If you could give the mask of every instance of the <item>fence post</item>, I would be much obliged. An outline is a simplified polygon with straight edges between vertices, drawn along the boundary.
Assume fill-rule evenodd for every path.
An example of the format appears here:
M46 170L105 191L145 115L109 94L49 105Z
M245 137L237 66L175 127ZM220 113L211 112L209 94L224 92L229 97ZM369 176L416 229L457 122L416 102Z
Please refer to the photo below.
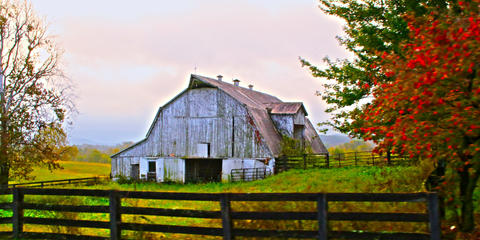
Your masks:
M232 221L230 212L231 210L230 202L228 194L222 194L220 198L220 202L222 221L223 235L223 239L225 240L229 240L233 239L232 230Z
M326 156L326 167L329 168L329 153L327 153Z
M389 149L387 152L387 164L390 165L391 165L391 152Z
M13 237L16 239L22 238L21 237L23 233L23 221L24 215L23 206L24 198L24 194L21 188L15 188L11 190L13 191L13 196L12 211L13 209L12 223Z
M355 150L354 154L355 166L357 166L357 160L358 162L357 157L357 153Z
M304 167L304 169L305 171L307 167L306 158L306 154L303 154L303 161L304 165L303 163Z
M441 232L440 217L439 210L438 197L437 193L429 193L427 194L429 222L430 232L430 239L433 240L440 240L441 238Z
M338 166L341 167L341 161L340 163L341 157L340 153L336 154L338 155Z
M318 217L319 230L318 235L318 239L325 240L326 240L328 235L328 231L327 227L328 223L327 215L328 209L328 205L326 197L326 194L323 193L318 195L317 200L317 210L318 214L317 219Z
M109 194L109 207L110 213L109 211L110 219L110 239L113 240L120 240L121 238L121 230L120 226L121 220L121 214L120 210L121 204L121 200L119 195L116 191L112 190Z
M372 166L376 165L375 164L374 158L374 154L375 153L371 152L372 160Z

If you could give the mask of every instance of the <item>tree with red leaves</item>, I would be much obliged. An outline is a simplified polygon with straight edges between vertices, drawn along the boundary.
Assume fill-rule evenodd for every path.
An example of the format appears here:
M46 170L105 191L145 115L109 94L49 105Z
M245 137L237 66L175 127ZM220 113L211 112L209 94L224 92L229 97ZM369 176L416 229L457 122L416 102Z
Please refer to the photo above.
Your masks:
M446 159L448 172L453 173L459 187L455 192L461 206L459 222L462 231L470 231L474 229L474 214L473 194L480 176L480 29L479 0L451 2L451 12L441 14L433 8L430 14L423 16L406 15L410 31L410 39L403 47L403 51L378 53L379 63L373 68L377 68L392 81L374 81L373 86L364 86L372 91L373 100L364 106L362 111L358 111L352 125L356 127L355 131L361 132L366 140L373 140L377 142L377 151L389 151L416 156L421 156L424 160L436 162Z

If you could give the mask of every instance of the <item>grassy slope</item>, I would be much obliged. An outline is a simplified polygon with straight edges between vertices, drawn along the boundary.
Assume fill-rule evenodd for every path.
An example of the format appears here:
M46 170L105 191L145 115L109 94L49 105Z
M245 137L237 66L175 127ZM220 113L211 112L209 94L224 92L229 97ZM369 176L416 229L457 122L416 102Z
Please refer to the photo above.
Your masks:
M413 192L424 191L422 181L426 174L415 167L358 167L356 168L293 170L259 181L239 183L176 184L139 183L135 184L119 184L112 182L103 185L91 186L75 186L79 188L180 192ZM413 212L424 211L425 206L418 204L371 204L349 203L333 203L329 205L330 210L339 211L376 211L385 212L398 211ZM72 162L63 163L65 170L52 174L48 174L38 177L48 179L74 177L84 177L88 175L109 174L109 165ZM178 209L189 209L218 210L218 203L201 202L160 200L142 200L128 199L123 203L128 206L173 208ZM214 220L148 216L142 217L129 216L125 215L124 221L140 223L155 223L192 226L202 226L221 227L221 222ZM372 224L367 222L363 223L344 223L336 222L331 225L332 229L363 229L373 231L388 231L392 229L403 230L411 232L425 231L426 224L408 224L392 223ZM299 211L312 211L316 207L312 204L299 203L277 204L244 203L233 204L234 211L266 211L270 210ZM281 228L290 229L298 228L315 229L315 222L304 221L277 223L262 221L245 222L239 221L235 225L240 228ZM37 196L39 197L29 197L27 201L40 202L50 202L54 201L61 204L98 205L108 204L108 199L82 198ZM45 211L29 211L24 214L39 217L52 217L108 221L108 214L71 214L67 215ZM190 239L188 235L154 234L142 233L139 239L155 239L159 237L186 239ZM72 228L64 229L63 232L78 233L77 231L93 235L109 235L107 230L92 229L76 230ZM31 225L25 227L31 231L45 230L58 231L53 229ZM475 194L480 200L480 190ZM130 238L139 233L131 233ZM6 216L12 214L5 212ZM41 174L42 170L35 173Z
M46 168L35 167L32 176L35 176L34 180L26 180L16 181L19 182L41 181L67 179L91 177L110 174L110 164L100 163L83 162L67 161L63 161L59 163L63 169L56 169L51 171Z
M123 184L111 183L93 188L125 190L179 192L248 192L252 193L259 192L357 192L366 193L370 192L383 193L419 192L424 191L423 181L428 173L417 167L396 166L398 167L360 167L329 169L292 170L260 181L237 183L176 184L159 184L153 183ZM398 212L425 212L426 206L421 203L329 203L330 211ZM373 222L340 222L329 223L332 229L344 230L389 231L393 230L411 232L428 232L427 224L413 223L384 222L380 224ZM266 211L270 210L279 211L310 211L315 210L315 206L298 202L300 203L255 204L249 203L232 205L235 211ZM240 228L276 229L285 228L311 228L309 221L300 221L293 223L276 223L265 221L253 221L248 223L237 221L236 225ZM131 201L126 205L143 206L161 206L166 208L191 209L192 203L177 201ZM187 225L194 226L199 223L194 221L184 220L180 218L150 218L151 221L167 222L171 224ZM212 206L195 203L195 209L212 210ZM480 206L480 188L475 193L476 205ZM470 239L470 237L461 237L457 236L457 239ZM135 219L134 222L141 222L141 219ZM182 234L174 236L182 238ZM215 227L215 222L209 222ZM207 222L202 222L203 227ZM452 215L449 211L446 215ZM167 235L167 237L173 237L173 235Z
M234 183L179 184L158 184L154 183L124 184L111 183L95 188L126 190L159 191L198 192L412 192L423 191L422 178L423 173L413 167L386 167L382 168L372 167L358 167L356 168L322 169L302 170L293 170L270 177L266 179L252 182Z

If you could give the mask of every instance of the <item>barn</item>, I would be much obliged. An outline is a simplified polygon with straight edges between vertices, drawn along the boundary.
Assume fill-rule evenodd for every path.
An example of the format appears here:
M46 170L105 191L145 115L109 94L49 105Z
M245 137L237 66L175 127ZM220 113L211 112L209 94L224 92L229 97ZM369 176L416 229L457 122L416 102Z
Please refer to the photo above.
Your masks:
M112 176L156 181L161 182L230 181L232 172L244 169L252 169L270 173L274 171L276 158L280 155L283 136L297 139L305 145L309 145L314 153L327 153L326 149L308 118L304 105L300 102L283 102L276 97L254 90L251 84L247 88L240 86L240 80L234 80L233 84L223 81L220 75L216 79L192 74L187 88L159 109L144 139L125 149L111 156L112 160L111 165Z

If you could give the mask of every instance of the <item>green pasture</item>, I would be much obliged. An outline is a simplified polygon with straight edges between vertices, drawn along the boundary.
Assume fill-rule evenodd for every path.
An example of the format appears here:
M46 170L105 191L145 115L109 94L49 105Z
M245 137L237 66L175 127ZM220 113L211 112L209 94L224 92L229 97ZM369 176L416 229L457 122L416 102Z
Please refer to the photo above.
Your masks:
M262 180L251 182L191 184L163 184L147 182L142 182L134 184L120 184L112 182L94 186L75 186L76 188L137 191L178 192L215 193L228 192L251 193L286 192L341 192L386 193L418 192L425 191L422 183L428 173L412 166L393 166L391 167L359 167L324 169L292 170ZM380 203L330 202L328 211L403 212L425 212L426 208L425 203ZM405 223L338 221L333 221L328 224L331 230L345 230L378 231L387 232L392 231L423 232L428 231L427 225L422 223ZM232 211L315 211L316 207L314 202L232 202ZM122 221L127 222L188 226L221 227L221 219L199 219L191 218L127 215L122 215ZM123 199L122 206L129 206L180 209L211 210L219 210L219 204L215 202L129 199ZM315 230L318 224L314 221L300 221L236 220L233 225L237 228L274 229L296 229ZM104 198L87 197L27 196L24 201L32 203L52 203L66 205L108 205L108 199ZM25 210L25 216L108 221L110 216L105 213L77 213ZM43 226L27 224L24 230L31 231L53 231L58 232L108 236L108 230L69 227ZM144 239L199 239L210 239L209 237L174 234L161 234L142 232L132 232L124 231L125 238ZM63 171L70 171L74 169L90 169L85 162L66 164ZM102 165L98 165L98 169L93 169L83 172L87 174L100 175ZM0 211L0 217L11 216L11 211ZM476 201L480 203L480 191L476 191ZM4 225L0 230L7 230L12 225ZM109 168L104 168L104 172L109 173ZM2 201L12 201L5 197ZM77 175L76 177L86 177L86 175Z
M15 180L10 183L16 183L38 181L59 180L63 179L82 178L98 176L110 176L110 164L104 163L87 162L69 161L61 161L60 164L61 168L50 171L48 168L34 167L32 174L33 179L27 180Z

